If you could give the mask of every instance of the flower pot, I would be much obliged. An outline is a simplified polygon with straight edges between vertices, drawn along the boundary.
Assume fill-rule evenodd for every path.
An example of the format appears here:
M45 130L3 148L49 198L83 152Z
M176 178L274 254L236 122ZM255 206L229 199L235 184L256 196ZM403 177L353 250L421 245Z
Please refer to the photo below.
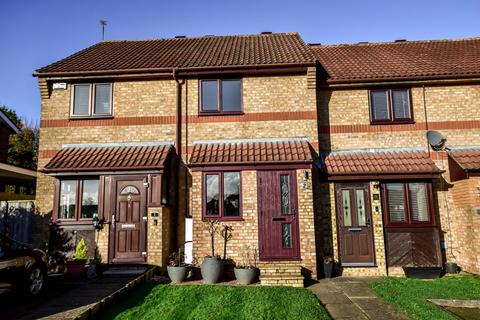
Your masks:
M187 277L189 271L189 267L187 266L167 266L167 271L168 275L172 282L173 283L180 283L184 281Z
M448 262L446 263L445 264L445 269L446 273L451 273L449 274L457 273L458 271L458 265L456 263L452 262Z
M205 283L212 284L219 282L222 277L223 273L223 269L224 265L223 261L215 257L205 257L201 266L201 274L203 279Z
M327 278L331 278L334 264L332 263L324 263L323 265L324 277Z
M259 269L255 268L234 268L234 273L237 280L240 284L247 285L251 284L255 282L259 272Z
M69 261L66 263L67 269L67 273L68 277L74 280L79 280L83 279L85 274L85 270L86 260L72 260L74 261Z

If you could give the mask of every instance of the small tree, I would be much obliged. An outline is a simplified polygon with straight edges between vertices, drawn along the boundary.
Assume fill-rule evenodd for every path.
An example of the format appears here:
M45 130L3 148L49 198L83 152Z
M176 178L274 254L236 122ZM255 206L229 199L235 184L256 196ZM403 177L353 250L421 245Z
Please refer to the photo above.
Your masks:
M220 233L221 237L224 239L224 243L223 260L226 260L226 254L227 242L231 240L233 236L232 234L233 228L232 226L224 225Z
M82 238L77 245L76 248L75 252L73 256L74 260L87 260L88 258L88 248L86 243L84 239Z
M207 223L207 227L206 225L207 230L210 235L211 241L211 257L215 257L215 234L217 233L218 229L220 226L219 222L215 220L208 220Z

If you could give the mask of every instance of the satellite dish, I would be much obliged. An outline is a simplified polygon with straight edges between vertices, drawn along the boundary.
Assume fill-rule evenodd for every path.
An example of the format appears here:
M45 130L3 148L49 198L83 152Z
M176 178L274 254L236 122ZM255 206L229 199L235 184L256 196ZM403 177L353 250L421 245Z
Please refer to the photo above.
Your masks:
M440 151L445 149L446 140L447 140L440 132L429 130L426 134L428 142L432 148L432 149L436 151Z

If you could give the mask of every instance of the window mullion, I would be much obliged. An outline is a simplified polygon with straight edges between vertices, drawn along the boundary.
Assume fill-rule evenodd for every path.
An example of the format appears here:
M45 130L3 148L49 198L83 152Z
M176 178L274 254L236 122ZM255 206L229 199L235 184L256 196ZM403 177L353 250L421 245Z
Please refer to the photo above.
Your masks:
M394 122L395 120L394 112L393 99L393 95L392 90L388 90L388 96L389 110L390 114L389 116L391 121Z
M220 210L219 215L222 219L224 215L224 187L223 172L219 172L219 212Z
M218 102L218 108L219 112L221 112L223 111L222 98L222 84L220 79L218 79L217 82L218 92L217 96Z
M95 93L96 88L95 84L90 84L90 104L89 115L92 116L94 115L94 101L96 93L96 91Z
M76 204L76 208L75 212L76 218L75 220L80 220L81 212L82 197L83 189L83 185L82 180L77 180L77 185Z
M404 194L406 214L408 224L412 224L411 209L410 197L409 192L409 187L408 183L404 183Z

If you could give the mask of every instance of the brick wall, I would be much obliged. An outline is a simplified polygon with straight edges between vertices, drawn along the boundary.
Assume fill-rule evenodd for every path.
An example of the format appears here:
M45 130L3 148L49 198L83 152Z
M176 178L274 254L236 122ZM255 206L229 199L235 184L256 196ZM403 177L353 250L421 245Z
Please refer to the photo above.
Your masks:
M480 229L480 214L476 212L480 207L480 177L470 177L469 179L461 180L454 183L452 190L453 208L450 212L451 238L451 246L445 250L453 256L453 261L457 262L463 270L476 273L480 273L480 236L478 232Z

